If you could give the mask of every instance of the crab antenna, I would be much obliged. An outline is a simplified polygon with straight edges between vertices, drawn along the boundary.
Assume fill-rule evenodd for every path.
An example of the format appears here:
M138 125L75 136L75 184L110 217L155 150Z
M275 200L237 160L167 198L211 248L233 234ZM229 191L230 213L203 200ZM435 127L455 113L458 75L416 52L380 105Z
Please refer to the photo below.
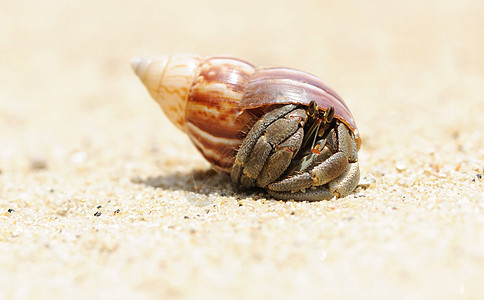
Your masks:
M318 119L318 123L317 127L315 131L314 137L311 147L311 149L314 149L314 144L315 146L316 139L318 135L319 129L321 124L320 119Z

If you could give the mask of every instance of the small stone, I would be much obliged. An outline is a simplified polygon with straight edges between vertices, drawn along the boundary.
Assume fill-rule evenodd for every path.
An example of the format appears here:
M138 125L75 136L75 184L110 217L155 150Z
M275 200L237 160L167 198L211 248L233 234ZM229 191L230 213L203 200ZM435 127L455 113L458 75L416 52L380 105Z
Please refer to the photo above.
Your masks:
M370 174L367 174L361 179L358 185L359 186L363 188L367 188L368 187L376 182L376 180L374 176Z
M186 196L186 200L191 204L198 207L202 207L208 205L210 205L212 201L209 197L203 194L192 193L188 193Z
M31 169L36 170L46 169L47 167L47 161L45 157L39 156L35 156L30 159L30 165Z
M85 152L80 151L72 154L71 159L72 162L78 164L85 162L87 158L87 153Z
M399 161L401 162L397 162L395 165L396 169L401 172L402 170L403 172L406 168L406 166L403 162Z
M69 210L67 207L60 207L55 210L55 212L56 214L62 217L65 217L67 214Z
M9 213L15 212L15 210L11 208L9 208L8 210L8 214Z
M141 176L137 175L135 176L132 178L131 177L131 182L136 184L140 184L144 182L143 178Z

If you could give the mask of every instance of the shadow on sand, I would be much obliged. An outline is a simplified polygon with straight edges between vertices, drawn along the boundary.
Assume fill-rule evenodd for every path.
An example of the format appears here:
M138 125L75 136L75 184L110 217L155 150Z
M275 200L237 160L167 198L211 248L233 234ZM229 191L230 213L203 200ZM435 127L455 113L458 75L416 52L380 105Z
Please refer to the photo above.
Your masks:
M239 200L260 195L263 190L251 190L244 192L237 192L232 188L229 175L218 172L212 169L208 169L204 170L195 170L190 172L184 173L179 172L171 174L164 175L145 178L135 177L130 180L134 183L141 184L168 190L176 190L199 194L202 195L218 195L223 197L228 196L234 197Z

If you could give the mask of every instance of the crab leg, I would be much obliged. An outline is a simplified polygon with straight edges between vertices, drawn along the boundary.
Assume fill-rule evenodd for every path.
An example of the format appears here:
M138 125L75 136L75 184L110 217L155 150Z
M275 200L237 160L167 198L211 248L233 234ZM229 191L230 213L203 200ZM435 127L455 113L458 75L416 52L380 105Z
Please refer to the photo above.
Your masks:
M319 186L325 184L336 178L344 172L348 164L348 158L344 152L337 152L329 158L320 164L315 167L311 172L311 176L313 179L313 186Z
M295 192L303 190L312 186L313 184L313 179L310 173L307 172L292 176L277 182L272 183L267 186L268 190L272 191L285 192Z
M349 162L356 162L357 160L357 149L356 142L354 138L349 132L347 128L343 123L339 124L337 129L338 133L338 150L345 153L347 157Z
M272 150L271 144L268 142L265 136L261 136L257 141L251 154L247 162L244 166L243 174L253 179L257 178L264 165L264 164Z
M239 149L231 174L233 186L237 186L239 182L245 187L252 187L256 184L262 188L282 175L289 165L294 155L300 148L304 134L302 129L307 119L307 115L305 109L296 109L296 105L286 105L268 113L253 126Z
M255 146L259 139L264 133L267 127L275 121L280 118L287 114L296 108L296 105L286 105L276 109L275 109L267 113L259 120L255 124L251 129L242 143L239 149L234 163L231 172L232 184L236 189L240 181L244 187L250 187L253 185L245 186L242 182L242 172L246 164L250 157ZM245 183L247 183L247 179L244 179Z
M351 193L356 187L359 181L360 174L358 162L356 162L348 165L348 166L344 173L340 175L340 176L329 183L329 191L338 197L344 197Z
M261 135L263 135L267 127L275 121L288 113L297 107L294 105L286 105L282 107L271 111L266 114L259 120L255 124L251 129L242 143L239 149L237 154L235 164L245 164L247 161L251 153L254 146Z
M258 186L263 187L276 180L284 173L290 164L292 159L299 149L301 145L304 134L303 128L299 128L294 134L281 144L276 146L273 153L271 154L258 177L257 182Z
M357 184L359 179L359 167L357 162L356 145L354 138L348 131L347 126L340 122L335 129L331 129L325 140L320 140L319 145L324 145L323 151L319 154L312 154L307 155L301 159L294 169L302 173L287 177L282 180L272 183L267 186L268 193L277 198L282 199L307 200L318 200L329 199L334 196L343 197L347 195L353 191ZM337 152L331 155L333 151Z

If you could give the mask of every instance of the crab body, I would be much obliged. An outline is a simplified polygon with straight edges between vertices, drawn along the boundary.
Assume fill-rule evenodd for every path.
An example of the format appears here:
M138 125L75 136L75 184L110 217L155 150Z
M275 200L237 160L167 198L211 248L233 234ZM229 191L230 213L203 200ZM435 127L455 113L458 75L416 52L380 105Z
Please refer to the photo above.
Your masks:
M233 186L238 189L258 187L264 188L269 194L278 199L319 200L345 196L353 191L359 181L359 171L357 153L361 143L358 131L352 115L345 103L337 94L318 78L305 72L287 68L257 67L239 59L227 57L216 57L202 58L197 55L177 55L142 59L134 58L132 64L134 69L152 96L160 105L170 120L188 135L196 147L215 169L230 174Z

